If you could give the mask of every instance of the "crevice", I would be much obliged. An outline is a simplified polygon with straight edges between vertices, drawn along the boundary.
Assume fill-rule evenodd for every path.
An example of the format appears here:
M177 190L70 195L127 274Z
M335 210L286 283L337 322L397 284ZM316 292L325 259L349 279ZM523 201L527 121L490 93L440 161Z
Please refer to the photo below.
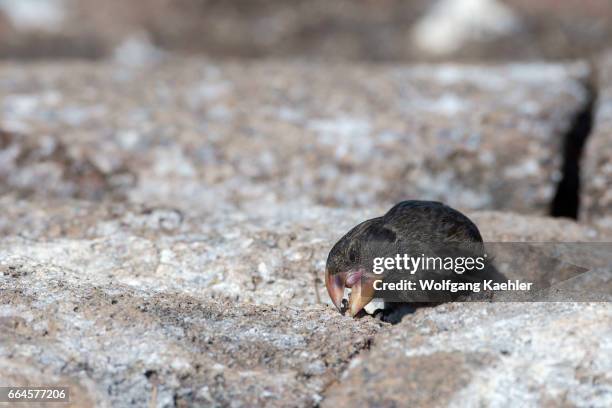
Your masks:
M577 220L580 206L580 163L584 146L593 128L594 112L597 100L597 90L595 65L591 63L591 76L583 83L587 93L587 97L583 107L574 117L568 130L564 136L562 172L562 177L558 184L554 198L550 206L550 215L554 217L565 217Z

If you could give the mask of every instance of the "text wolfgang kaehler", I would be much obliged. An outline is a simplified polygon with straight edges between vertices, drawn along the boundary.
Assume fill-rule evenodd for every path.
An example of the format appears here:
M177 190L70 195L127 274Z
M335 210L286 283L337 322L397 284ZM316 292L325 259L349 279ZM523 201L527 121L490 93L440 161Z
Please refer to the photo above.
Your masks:
M481 281L458 281L450 279L428 279L426 271L451 271L458 274L474 271L482 271L486 266L487 255L476 257L436 257L421 255L416 257L405 254L398 254L394 257L374 257L372 270L375 275L383 274L387 271L402 271L413 275L418 271L426 272L423 277L415 280L406 279L396 280L392 282L385 282L381 279L377 279L373 283L374 290L393 291L437 291L460 292L469 291L473 292L488 291L527 291L531 290L533 283L516 280L508 280L503 283L485 279Z

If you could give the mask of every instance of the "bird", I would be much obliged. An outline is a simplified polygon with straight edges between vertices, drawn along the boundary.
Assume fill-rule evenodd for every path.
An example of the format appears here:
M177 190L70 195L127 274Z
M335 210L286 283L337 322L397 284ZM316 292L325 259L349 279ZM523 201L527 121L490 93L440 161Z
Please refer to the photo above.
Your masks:
M430 278L436 281L472 282L487 278L497 281L503 280L503 276L488 261L483 269L473 269L460 274L454 271L438 267L412 274L405 271L387 272L379 276L372 271L375 258L394 258L402 254L413 254L431 257L465 256L486 258L485 248L481 234L474 222L457 210L437 201L408 200L396 204L383 216L364 221L353 228L334 245L328 255L325 271L325 282L328 293L333 303L341 313L348 311L352 317L357 316L375 297L377 293L374 288L374 281L379 278L386 282L400 281L402 279L415 280L427 273ZM403 304L434 303L454 300L466 292L417 291L398 291L393 303L384 301L384 309L395 309ZM347 305L344 296L345 288L351 289Z

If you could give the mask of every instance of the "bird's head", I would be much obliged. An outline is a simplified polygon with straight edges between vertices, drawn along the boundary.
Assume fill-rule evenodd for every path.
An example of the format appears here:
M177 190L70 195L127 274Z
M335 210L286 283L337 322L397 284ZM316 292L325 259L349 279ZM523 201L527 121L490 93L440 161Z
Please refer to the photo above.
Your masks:
M372 267L371 262L372 246L368 239L373 219L360 224L339 240L334 246L330 252L327 260L325 281L329 295L337 309L342 313L345 288L351 288L347 309L350 315L354 317L374 298L373 282L378 278L371 272Z

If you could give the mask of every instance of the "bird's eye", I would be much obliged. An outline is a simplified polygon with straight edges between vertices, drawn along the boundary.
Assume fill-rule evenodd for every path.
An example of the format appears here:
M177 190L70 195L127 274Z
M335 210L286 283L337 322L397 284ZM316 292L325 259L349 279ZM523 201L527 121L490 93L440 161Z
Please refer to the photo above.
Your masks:
M349 259L351 262L355 262L357 259L357 248L356 248L353 246L352 245L349 249Z

